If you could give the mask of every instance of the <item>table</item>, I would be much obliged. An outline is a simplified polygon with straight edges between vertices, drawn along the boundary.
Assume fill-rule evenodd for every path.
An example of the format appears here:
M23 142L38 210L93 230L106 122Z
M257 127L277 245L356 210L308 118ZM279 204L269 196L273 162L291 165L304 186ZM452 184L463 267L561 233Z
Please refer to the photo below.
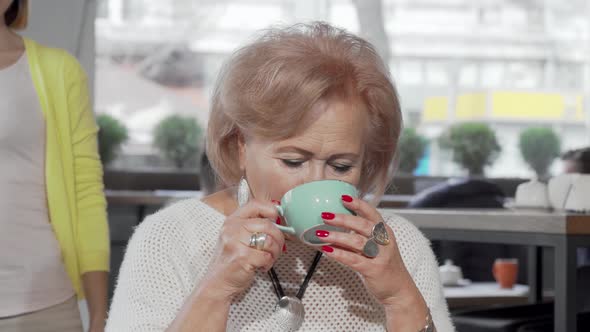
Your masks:
M462 307L472 307L480 305L492 305L501 303L504 304L523 304L527 302L529 291L529 286L517 284L511 289L501 289L496 282L475 282L464 286L456 287L444 287L444 294L450 309L454 309Z
M555 251L554 266L555 284L554 331L573 332L577 331L576 285L577 247L590 246L590 215L573 214L562 212L503 210L473 210L401 209L397 210L386 209L381 211L384 215L396 214L406 218L418 227L429 239L522 245L529 246L529 301L537 303L542 301L542 247L553 247Z

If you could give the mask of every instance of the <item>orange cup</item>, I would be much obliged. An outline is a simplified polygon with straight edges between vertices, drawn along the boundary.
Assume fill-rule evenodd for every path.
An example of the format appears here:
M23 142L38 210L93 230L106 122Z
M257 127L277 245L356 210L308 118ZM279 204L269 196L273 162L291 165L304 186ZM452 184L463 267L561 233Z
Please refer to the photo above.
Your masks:
M495 280L497 281L501 288L509 289L513 288L517 278L518 274L518 259L512 259L500 258L495 260L492 270Z

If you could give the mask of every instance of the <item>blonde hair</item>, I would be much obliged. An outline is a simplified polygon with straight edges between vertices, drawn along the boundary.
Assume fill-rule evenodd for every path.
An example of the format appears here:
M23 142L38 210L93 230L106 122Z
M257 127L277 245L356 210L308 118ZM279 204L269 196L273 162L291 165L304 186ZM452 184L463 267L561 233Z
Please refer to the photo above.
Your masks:
M354 108L368 115L364 156L359 187L361 194L373 193L378 199L384 193L392 177L392 166L402 121L398 97L387 68L370 43L359 37L321 22L298 24L284 29L270 29L252 43L235 52L224 67L216 84L213 96L207 135L207 153L211 163L224 185L235 185L242 175L239 165L239 141L244 135L279 140L292 136L301 125L311 117L307 116L318 102L331 98L360 102L363 106Z
M21 30L26 28L28 23L28 0L13 0L13 1L7 10L4 15L5 24L10 28L17 30Z

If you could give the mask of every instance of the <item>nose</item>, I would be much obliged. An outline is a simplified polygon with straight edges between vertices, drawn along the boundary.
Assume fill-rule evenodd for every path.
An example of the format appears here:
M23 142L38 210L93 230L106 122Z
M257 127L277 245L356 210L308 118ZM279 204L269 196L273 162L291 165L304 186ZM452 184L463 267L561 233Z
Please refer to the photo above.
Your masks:
M305 182L311 182L315 181L324 180L326 179L326 174L324 165L320 162L316 162L311 164L307 178Z

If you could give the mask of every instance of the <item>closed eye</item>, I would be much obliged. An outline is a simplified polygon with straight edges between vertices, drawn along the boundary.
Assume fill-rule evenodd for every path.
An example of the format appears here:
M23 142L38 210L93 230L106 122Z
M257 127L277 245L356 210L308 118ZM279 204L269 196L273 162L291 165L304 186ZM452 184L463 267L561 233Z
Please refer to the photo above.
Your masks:
M281 159L282 163L286 166L290 168L297 168L301 166L304 162L305 161L299 160Z
M335 165L331 165L336 172L341 173L345 173L349 171L352 167L351 165L337 164L333 164Z

